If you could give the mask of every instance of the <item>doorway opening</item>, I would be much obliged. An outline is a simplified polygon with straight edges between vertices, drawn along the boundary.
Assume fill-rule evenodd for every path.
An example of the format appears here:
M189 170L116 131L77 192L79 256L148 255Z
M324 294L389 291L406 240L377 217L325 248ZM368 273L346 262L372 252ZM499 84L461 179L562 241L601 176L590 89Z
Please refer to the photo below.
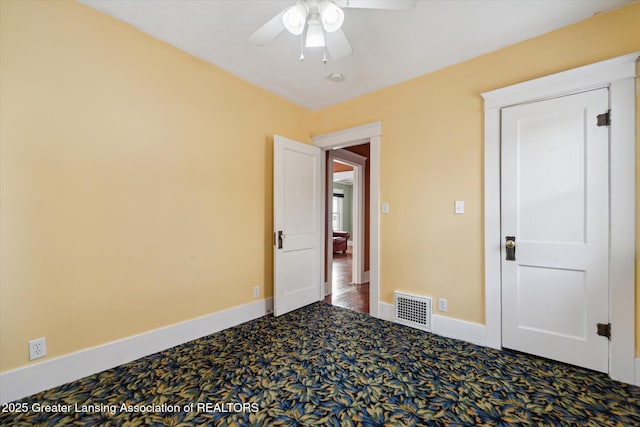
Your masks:
M327 254L325 302L362 313L369 313L370 300L369 283L369 205L369 195L370 191L368 161L370 154L370 147L368 143L326 152L327 190L326 194L327 218Z
M331 175L327 173L328 157L342 148L348 148L352 150L355 145L367 150L368 155L364 170L368 179L365 186L366 197L362 199L367 201L365 218L361 223L363 227L362 237L364 250L368 255L362 255L362 261L364 273L363 280L369 282L369 315L386 319L391 317L387 311L381 314L379 301L380 295L380 197L379 193L380 171L380 151L382 132L382 122L377 121L354 127L312 137L312 143L323 150L324 155L321 157L323 176L322 184L323 194L327 194ZM325 245L322 274L322 279L324 283L323 297L329 294L331 289L329 285L331 278L332 251L328 249L332 247L331 228L328 213L327 198L323 197L325 215ZM360 261L359 257L354 257L354 263ZM355 246L358 239L354 239Z

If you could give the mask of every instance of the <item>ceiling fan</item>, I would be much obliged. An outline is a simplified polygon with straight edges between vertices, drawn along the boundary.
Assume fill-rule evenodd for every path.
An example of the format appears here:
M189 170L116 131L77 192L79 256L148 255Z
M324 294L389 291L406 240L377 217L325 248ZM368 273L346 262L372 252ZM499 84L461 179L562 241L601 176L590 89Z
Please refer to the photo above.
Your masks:
M327 62L326 53L328 52L333 60L338 60L352 53L352 47L341 28L344 21L344 8L355 8L393 10L409 10L415 8L416 0L297 0L294 5L283 10L252 34L247 40L252 43L261 46L268 43L286 29L292 34L301 36L301 50L300 61L304 61L304 48L320 47L325 48L323 63Z

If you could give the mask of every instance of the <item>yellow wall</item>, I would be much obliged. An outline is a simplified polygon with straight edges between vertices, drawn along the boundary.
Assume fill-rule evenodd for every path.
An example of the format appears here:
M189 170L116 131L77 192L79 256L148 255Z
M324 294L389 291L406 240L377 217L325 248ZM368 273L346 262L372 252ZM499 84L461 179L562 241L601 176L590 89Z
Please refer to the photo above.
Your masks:
M0 372L28 364L27 341L45 335L50 358L253 301L253 286L260 286L262 295L272 293L272 192L272 134L277 133L303 141L309 140L311 113L94 10L70 1L0 1L1 244L0 309Z
M315 135L379 120L384 124L381 148L381 199L390 203L390 214L381 217L381 300L391 303L393 290L398 289L448 300L448 316L484 324L483 242L483 101L479 93L640 50L640 3L634 4L483 56L314 113L312 130ZM454 200L465 200L465 215L453 214ZM638 317L638 338L635 342L640 343L640 317Z

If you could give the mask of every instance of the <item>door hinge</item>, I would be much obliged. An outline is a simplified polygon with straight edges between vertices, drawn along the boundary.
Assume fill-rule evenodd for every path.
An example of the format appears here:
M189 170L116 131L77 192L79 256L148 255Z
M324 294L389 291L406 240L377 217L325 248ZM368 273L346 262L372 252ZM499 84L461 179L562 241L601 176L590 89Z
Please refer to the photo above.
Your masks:
M601 323L597 323L597 333L599 336L603 336L609 339L610 341L611 337L611 324L609 323L605 324Z
M611 126L611 110L609 110L605 113L597 115L597 126L601 127L604 126Z

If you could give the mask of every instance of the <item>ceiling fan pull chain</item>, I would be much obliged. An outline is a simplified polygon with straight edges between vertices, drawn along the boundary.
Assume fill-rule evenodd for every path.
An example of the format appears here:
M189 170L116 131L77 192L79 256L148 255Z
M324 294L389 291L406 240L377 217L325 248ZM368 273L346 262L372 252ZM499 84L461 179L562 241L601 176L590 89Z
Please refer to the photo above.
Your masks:
M302 62L304 61L304 30L303 33L301 35L301 47L299 61Z
M326 46L323 53L323 59L322 61L325 66L327 63Z

